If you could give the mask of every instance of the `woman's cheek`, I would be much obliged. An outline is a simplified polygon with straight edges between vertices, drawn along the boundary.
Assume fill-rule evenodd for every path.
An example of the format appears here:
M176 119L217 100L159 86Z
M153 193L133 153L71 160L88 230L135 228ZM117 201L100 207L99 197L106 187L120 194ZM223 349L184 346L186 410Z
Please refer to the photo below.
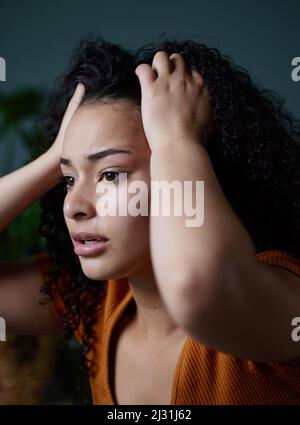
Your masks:
M100 183L99 182L96 188L96 192L98 195L96 206L97 215L101 218L104 218L108 216L112 217L117 215L118 195L118 191L114 185L110 185L106 186Z
M150 194L146 183L131 186L132 193L129 192L130 185L113 185L105 187L105 193L102 186L103 194L100 195L97 204L97 208L99 229L106 230L107 237L117 238L119 242L124 241L128 242L133 241L137 245L144 244L148 237L149 229Z

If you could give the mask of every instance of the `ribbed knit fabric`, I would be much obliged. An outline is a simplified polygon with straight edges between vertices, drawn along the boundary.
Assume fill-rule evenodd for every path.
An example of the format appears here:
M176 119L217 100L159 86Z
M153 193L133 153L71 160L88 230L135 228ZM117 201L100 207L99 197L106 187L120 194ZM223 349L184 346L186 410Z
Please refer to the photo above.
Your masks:
M248 404L273 405L300 404L300 357L284 362L256 362L235 357L208 348L188 335L179 356L174 374L169 404L176 405L191 405L212 404L235 405ZM98 368L94 378L90 380L93 399L93 403L99 405L107 405L116 404L110 380L110 345L112 333L117 323L125 313L130 303L134 301L127 279L105 281L105 295L97 317L96 329L97 339L89 358L97 362ZM272 250L257 254L258 260L290 271L300 278L300 261L284 251ZM37 261L41 274L41 282L46 279L46 271L50 268L50 263L46 253L42 253L32 257ZM63 302L57 293L53 298L50 305L56 317L60 322ZM78 341L82 342L82 330L81 325L74 335Z

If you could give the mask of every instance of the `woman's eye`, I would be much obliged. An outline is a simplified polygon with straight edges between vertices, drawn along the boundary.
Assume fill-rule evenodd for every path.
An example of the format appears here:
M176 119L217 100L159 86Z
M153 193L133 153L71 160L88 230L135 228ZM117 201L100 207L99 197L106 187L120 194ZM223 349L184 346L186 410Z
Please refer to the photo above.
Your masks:
M124 173L129 174L124 170L120 171L111 171L103 172L100 177L99 180L99 181L103 180L103 176L105 176L105 178L106 182L111 183L115 182L116 176L118 176L122 173ZM74 185L74 177L70 176L62 176L61 179L64 185L64 188L68 190L68 189ZM120 181L119 180L118 178L116 182Z
M106 171L108 172L103 172L100 177L99 181L101 181L103 176L105 176L106 181L109 182L114 182L116 174L117 175L119 176L122 173L126 173L126 171Z
M72 186L74 182L74 178L70 176L64 176L60 178L63 183L65 188L67 189Z

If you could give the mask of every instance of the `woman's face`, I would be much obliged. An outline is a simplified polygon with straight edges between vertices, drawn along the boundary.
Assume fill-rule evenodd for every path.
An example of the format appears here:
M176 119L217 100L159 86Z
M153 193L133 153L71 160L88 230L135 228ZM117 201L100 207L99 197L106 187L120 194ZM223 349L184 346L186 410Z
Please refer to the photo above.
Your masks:
M114 194L118 194L124 182L118 183L119 176L117 173L123 172L127 173L127 187L132 182L137 180L145 182L150 191L150 156L151 152L144 131L139 110L129 110L127 103L117 103L111 104L87 104L81 105L74 115L66 131L64 142L62 157L71 161L69 165L61 164L61 168L64 175L69 177L67 181L68 189L64 203L64 216L69 233L86 232L96 235L101 235L108 239L104 249L100 252L86 256L78 255L84 273L87 277L96 280L116 279L133 276L149 269L151 265L149 239L149 214L133 216L128 213L124 216L116 215L103 216L98 214L96 205L101 196L105 193L111 204L120 207L119 196L113 196L112 184L116 190ZM87 159L87 156L108 149L121 149L131 152L112 154L95 160ZM126 192L128 200L137 194ZM148 190L144 195L150 203L150 194Z

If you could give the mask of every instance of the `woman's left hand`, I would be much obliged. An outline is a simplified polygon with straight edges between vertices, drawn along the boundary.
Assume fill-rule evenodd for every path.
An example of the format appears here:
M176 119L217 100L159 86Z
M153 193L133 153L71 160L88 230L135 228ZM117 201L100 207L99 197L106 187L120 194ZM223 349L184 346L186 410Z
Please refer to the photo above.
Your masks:
M141 85L142 97L141 107L142 119L145 134L151 150L164 144L172 145L172 143L200 143L205 146L213 126L213 115L210 106L208 93L201 75L196 69L191 69L191 73L189 73L183 57L178 53L174 53L169 56L163 51L157 51L153 59L152 66L142 63L136 68L135 72L139 79Z

